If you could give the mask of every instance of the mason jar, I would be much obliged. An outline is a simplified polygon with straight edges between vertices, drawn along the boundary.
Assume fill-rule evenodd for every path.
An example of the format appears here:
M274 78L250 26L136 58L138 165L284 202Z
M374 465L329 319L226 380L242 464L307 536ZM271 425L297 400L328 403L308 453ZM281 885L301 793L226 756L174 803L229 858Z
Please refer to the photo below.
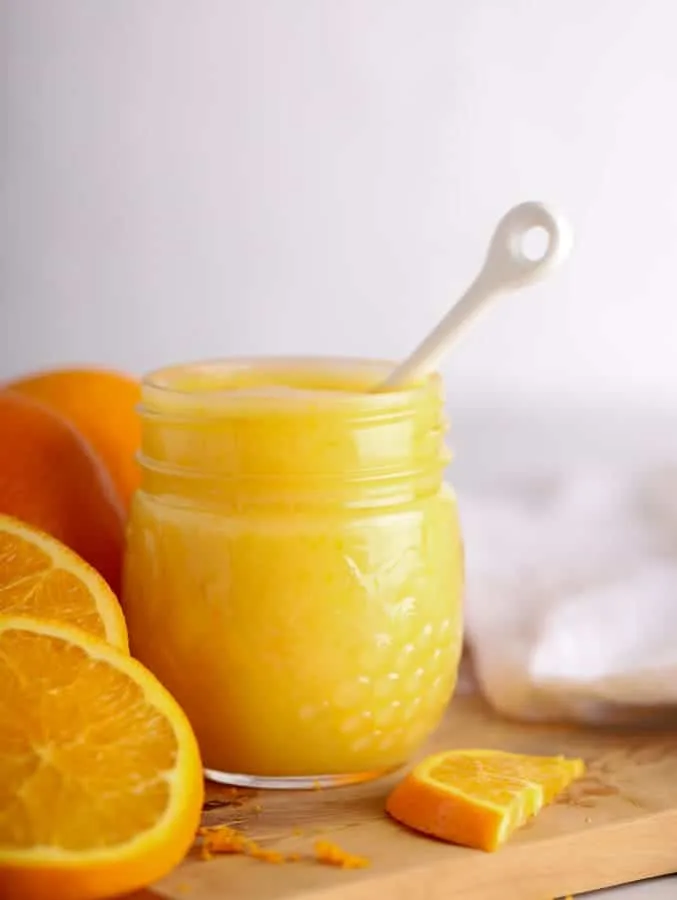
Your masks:
M196 732L208 777L228 783L262 787L313 787L365 780L401 766L434 730L448 703L456 681L462 641L462 547L455 495L443 478L449 459L441 380L435 374L405 389L371 394L392 366L375 360L285 358L218 361L164 368L145 377L142 390L142 484L133 501L128 536L123 598L133 654L153 671L183 706Z

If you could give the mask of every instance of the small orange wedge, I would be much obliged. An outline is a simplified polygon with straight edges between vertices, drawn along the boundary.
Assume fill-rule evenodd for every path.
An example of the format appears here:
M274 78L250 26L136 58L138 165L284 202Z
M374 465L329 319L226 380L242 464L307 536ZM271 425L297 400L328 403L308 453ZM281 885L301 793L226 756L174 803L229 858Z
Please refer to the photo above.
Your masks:
M88 564L58 540L12 517L0 514L0 615L26 615L71 624L105 640L122 650L128 650L127 630L119 602L105 580Z
M443 752L429 757L416 766L394 789L386 803L387 812L395 819L408 827L443 840L469 847L489 851L497 850L512 833L549 803L573 781L584 774L585 766L582 760L559 757L544 757L523 755L494 750L457 750Z
M25 617L0 616L0 897L21 900L97 900L131 892L165 875L182 859L192 843L199 821L203 797L202 768L196 740L186 717L172 697L140 663L79 629Z

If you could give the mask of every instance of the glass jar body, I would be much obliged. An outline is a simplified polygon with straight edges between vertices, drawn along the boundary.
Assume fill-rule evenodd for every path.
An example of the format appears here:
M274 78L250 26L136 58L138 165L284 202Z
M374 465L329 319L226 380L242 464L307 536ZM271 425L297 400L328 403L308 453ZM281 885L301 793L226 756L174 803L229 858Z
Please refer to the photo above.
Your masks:
M360 380L374 376L373 366L342 361L251 362L242 370L220 363L216 385L178 391L175 382L192 384L189 370L168 375L171 397L152 388L144 391L143 485L133 501L126 559L124 601L134 655L151 668L182 704L196 731L208 774L233 783L275 785L350 781L372 776L402 765L435 728L453 692L461 649L462 548L454 493L443 482L442 404L438 386L428 385L384 402L357 391ZM267 382L290 389L272 400Z

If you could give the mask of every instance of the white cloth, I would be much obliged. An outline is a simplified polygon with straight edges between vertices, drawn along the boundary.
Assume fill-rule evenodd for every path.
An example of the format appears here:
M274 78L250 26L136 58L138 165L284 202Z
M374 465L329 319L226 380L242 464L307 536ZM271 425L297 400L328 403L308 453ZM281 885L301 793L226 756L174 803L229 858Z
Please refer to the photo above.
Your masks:
M477 681L490 703L503 714L526 720L630 722L677 719L677 468L638 472L588 471L498 494L458 493L466 547L466 625Z

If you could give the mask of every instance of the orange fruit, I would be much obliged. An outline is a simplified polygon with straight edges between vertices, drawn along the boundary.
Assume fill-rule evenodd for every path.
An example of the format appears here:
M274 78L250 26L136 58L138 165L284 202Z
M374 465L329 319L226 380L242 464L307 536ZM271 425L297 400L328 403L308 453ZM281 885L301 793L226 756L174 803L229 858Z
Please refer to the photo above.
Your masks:
M186 717L174 699L140 663L79 629L31 618L0 616L0 896L22 900L94 900L131 892L167 874L187 853L198 827L203 799L202 767L196 740Z
M7 516L0 515L0 614L27 615L73 625L105 640L124 651L128 650L127 631L123 614L117 599L102 577L78 556L54 538Z
M85 440L65 419L30 398L9 390L0 390L0 512L14 516L52 535L76 552L99 572L115 592L119 591L124 540L124 512L108 472Z
M413 829L446 841L488 851L497 850L514 831L538 812L573 781L584 774L585 766L582 760L559 757L537 757L492 750L456 750L439 753L424 760L396 786L386 802L387 812L396 820Z
M140 424L136 411L140 398L140 386L137 380L118 372L100 369L60 369L43 372L10 382L7 386L33 398L54 409L75 426L99 455L110 473L126 509L139 482L139 473L135 458L140 445Z

